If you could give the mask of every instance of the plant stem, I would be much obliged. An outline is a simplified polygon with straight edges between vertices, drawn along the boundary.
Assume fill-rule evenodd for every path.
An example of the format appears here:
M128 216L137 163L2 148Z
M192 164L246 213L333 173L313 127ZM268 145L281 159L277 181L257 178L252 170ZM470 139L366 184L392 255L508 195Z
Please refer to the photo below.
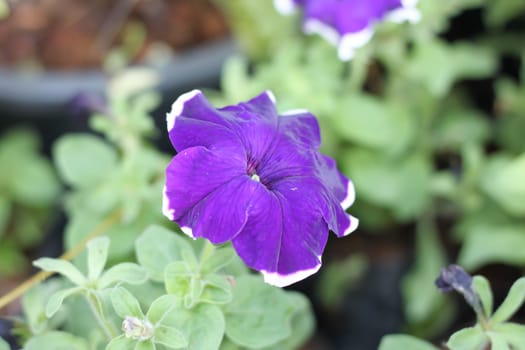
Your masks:
M206 260L213 254L215 250L215 246L210 242L207 240L206 239L203 247L201 251L201 262L205 261Z
M59 257L60 259L71 260L84 250L86 245L89 240L102 234L106 231L121 218L121 211L120 209L114 212L103 221L80 242L68 251ZM34 275L0 298L0 310L21 296L25 292L32 287L43 281L47 278L54 274L53 272L45 271L41 271Z
M102 330L109 340L110 340L117 336L116 332L113 325L105 319L100 305L98 301L91 291L88 291L85 297L88 304L97 322Z
M362 47L357 50L354 57L350 62L350 70L348 78L346 83L352 93L360 92L362 89L367 77L368 71L368 67L370 59L370 53L368 47Z

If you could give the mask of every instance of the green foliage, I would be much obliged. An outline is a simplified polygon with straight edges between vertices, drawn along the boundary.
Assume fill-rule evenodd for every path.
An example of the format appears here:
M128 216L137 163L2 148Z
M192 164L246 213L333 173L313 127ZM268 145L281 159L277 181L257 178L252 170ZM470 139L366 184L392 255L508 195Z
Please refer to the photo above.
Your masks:
M491 349L524 349L524 334L525 326L515 323L509 321L515 312L522 306L525 299L525 276L515 281L501 305L492 313L492 302L493 298L488 281L483 276L475 276L473 282L474 289L481 301L484 308L482 314L478 316L478 322L475 326L462 329L454 333L447 342L447 346L452 350L468 350L475 349L484 350L490 343Z
M236 343L249 348L259 348L271 345L290 336L291 332L291 323L290 319L294 311L294 305L290 302L295 299L289 300L283 291L265 284L259 277L251 276L244 276L237 279L233 290L233 298L232 302L225 306L226 329L225 331L227 336ZM267 306L272 304L272 309Z
M404 298L405 313L409 327L411 327L413 332L426 336L434 334L442 330L448 323L453 316L453 312L450 304L446 298L435 288L434 279L438 275L441 268L445 263L445 255L435 228L428 224L423 223L418 227L416 241L415 263L410 270L405 276L402 282L402 290Z
M64 332L58 331L51 331L43 334L33 337L25 344L24 349L31 350L78 350L89 350L88 342L84 339L80 337Z
M295 349L307 340L313 330L314 322L308 299L295 292L288 292L265 284L260 276L252 275L249 271L236 268L235 254L230 246L216 247L207 242L191 242L182 236L161 226L154 225L147 228L136 240L135 248L138 264L124 262L106 268L106 263L110 249L109 237L101 237L90 240L87 244L87 272L83 274L75 264L60 259L40 258L33 263L42 269L60 274L64 282L53 287L52 293L41 286L26 295L24 304L27 321L24 332L30 346L36 338L51 345L51 340L81 349L86 341L109 350L137 348L158 349L219 349L224 341L246 348L285 349ZM75 319L64 319L60 313L79 309L76 295L81 295L89 308L85 311L93 315L83 326L70 328L69 323L76 324ZM71 333L57 332L58 327L77 330Z
M104 134L111 143L91 134L66 135L59 139L53 147L53 157L61 176L72 188L66 199L66 207L69 217L65 239L67 247L72 247L79 242L105 218L117 211L122 213L120 222L113 226L108 233L112 238L113 243L109 253L109 258L111 262L128 258L132 254L134 241L138 233L152 223L165 222L159 211L164 173L167 157L150 147L145 138L154 132L154 126L148 114L159 102L156 94L144 94L132 99L125 94L115 92L110 98L111 105L107 115L97 115L92 120L92 127Z
M270 1L215 0L224 9L247 56L232 58L224 67L221 92L213 94L217 104L236 103L269 88L276 94L279 112L305 107L319 118L323 142L322 151L333 157L356 186L357 202L351 210L360 220L361 235L373 230L404 231L415 238L412 264L401 283L408 332L430 337L449 326L454 314L453 304L435 289L433 279L450 258L473 270L495 262L525 268L525 182L525 57L522 19L525 6L522 0L419 0L422 20L415 24L377 23L373 39L348 64L338 61L335 48L317 36L303 36L300 31L300 15L285 17L277 14ZM156 131L149 114L159 103L159 96L149 91L159 77L147 70L133 69L108 83L108 106L90 120L95 134L64 135L51 149L59 177L69 187L63 201L68 220L64 238L68 249L85 239L104 219L116 213L119 219L102 237L89 241L86 252L73 262L47 258L36 259L35 266L61 275L29 291L23 299L24 316L15 329L25 349L250 349L283 350L301 347L316 325L307 299L300 294L270 287L249 272L230 246L215 247L200 240L191 241L179 233L174 233L160 211L164 171L169 158L154 149L149 141ZM50 211L61 189L50 163L39 155L37 137L29 131L11 131L0 138L0 275L14 273L26 263L23 252L38 243L50 221ZM477 275L472 282L481 302L477 324L453 333L446 344L451 349L524 349L525 326L509 321L525 299L525 281L518 279L501 305L496 310L488 281ZM325 304L335 307L366 267L363 260L348 258L325 270L319 292ZM120 67L144 39L143 27L133 25L122 29L129 34L107 61L111 70ZM473 8L486 25L472 37L450 40L449 25ZM387 335L380 344L380 350L400 349L429 350L435 346L407 335ZM452 243L459 251L445 252L441 242ZM6 5L0 0L0 18ZM469 28L463 22L453 28Z
M407 335L396 334L394 335L390 335L383 337L379 346L378 350L396 350L400 349L409 350L437 350L438 348L426 342L411 336Z
M52 211L55 206L60 189L59 182L49 161L39 154L39 142L38 135L29 129L13 129L3 134L0 138L0 163L2 167L0 174L0 276L11 275L22 272L28 268L28 263L25 252L39 244L50 225L53 218Z

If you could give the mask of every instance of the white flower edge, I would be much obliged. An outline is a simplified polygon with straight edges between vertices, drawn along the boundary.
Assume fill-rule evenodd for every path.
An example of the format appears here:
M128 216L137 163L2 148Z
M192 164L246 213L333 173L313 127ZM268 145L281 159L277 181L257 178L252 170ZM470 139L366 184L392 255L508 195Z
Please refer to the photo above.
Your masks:
M167 127L168 133L174 128L175 124L176 118L181 115L184 108L185 103L193 98L197 95L202 94L201 90L197 89L190 91L179 96L172 105L171 111L166 115Z
M283 15L289 15L295 12L296 8L296 4L291 0L274 0L274 6L279 13Z
M268 272L264 270L260 271L263 275L265 283L278 287L285 287L292 284L302 280L316 273L320 268L322 264L319 262L319 264L312 268L295 272L291 274L283 275L276 272ZM320 256L318 260L320 261Z

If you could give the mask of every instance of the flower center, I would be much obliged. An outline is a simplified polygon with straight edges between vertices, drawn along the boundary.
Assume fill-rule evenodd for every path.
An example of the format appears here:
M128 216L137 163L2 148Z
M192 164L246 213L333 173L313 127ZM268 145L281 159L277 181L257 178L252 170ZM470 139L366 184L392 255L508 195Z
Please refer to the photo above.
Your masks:
M260 178L256 172L257 162L251 158L249 157L247 161L247 167L246 172L250 177L253 181L260 182Z
M152 324L147 320L141 320L135 317L131 316L125 316L127 317L123 320L122 327L126 337L134 340L138 340L142 341L148 339L149 339L153 336L154 328Z

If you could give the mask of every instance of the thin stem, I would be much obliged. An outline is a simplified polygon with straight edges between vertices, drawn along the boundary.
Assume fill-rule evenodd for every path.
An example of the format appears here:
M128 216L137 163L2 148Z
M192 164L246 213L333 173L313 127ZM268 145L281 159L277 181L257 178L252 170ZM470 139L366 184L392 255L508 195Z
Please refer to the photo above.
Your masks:
M215 246L210 242L207 240L205 240L205 242L201 252L201 262L205 261L206 260L213 254L215 250Z
M109 340L114 339L117 335L113 325L105 319L99 303L95 296L89 290L85 296L85 297L88 304L97 322Z
M105 232L121 218L121 210L117 210L109 216L103 221L80 242L68 251L59 257L60 259L71 260L84 250L88 241L93 238L99 236ZM54 274L53 272L45 271L41 271L34 275L0 298L0 310L18 298L29 289L35 285L43 281L47 278Z
M350 70L348 78L346 83L349 88L351 92L357 92L361 91L366 80L368 72L368 66L370 59L370 53L368 52L369 48L367 47L363 47L355 51L355 55L350 62Z
M490 323L485 314L483 310L481 308L481 311L475 309L476 314L477 316L477 320L481 327L485 332L488 331L490 331Z

